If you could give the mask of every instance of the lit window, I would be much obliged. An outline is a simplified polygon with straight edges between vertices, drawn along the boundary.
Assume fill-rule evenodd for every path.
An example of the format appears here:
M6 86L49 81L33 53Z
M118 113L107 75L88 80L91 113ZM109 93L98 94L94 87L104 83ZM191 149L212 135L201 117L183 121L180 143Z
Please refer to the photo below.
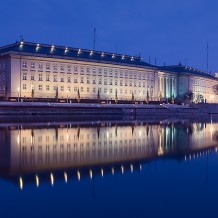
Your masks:
M35 69L35 63L33 61L31 64L31 69Z
M38 63L38 67L39 69L43 69L43 64L42 63Z
M46 81L50 81L50 75L48 74L46 74Z
M50 64L47 63L46 66L46 70L50 70Z
M25 73L23 73L23 80L27 80L27 74Z
M39 74L39 81L42 81L42 74Z
M54 71L57 71L57 65L54 65L53 68Z
M71 76L69 74L67 77L67 82L70 83L71 83Z
M53 82L57 82L57 75L53 75Z
M23 63L23 68L27 68L27 64L25 60Z

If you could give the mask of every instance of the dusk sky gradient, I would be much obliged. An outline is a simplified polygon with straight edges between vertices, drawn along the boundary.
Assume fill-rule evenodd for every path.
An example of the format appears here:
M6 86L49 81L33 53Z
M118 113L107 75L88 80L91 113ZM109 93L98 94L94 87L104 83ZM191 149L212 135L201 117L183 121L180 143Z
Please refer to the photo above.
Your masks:
M206 71L207 60L207 40L209 44L209 70L214 71L218 71L218 63L217 59L218 49L218 1L214 0L18 0L1 0L0 11L0 21L1 27L0 42L0 46L15 42L20 39L20 35L23 35L25 41L44 43L90 49L93 47L93 30L96 26L96 50L122 53L132 55L137 55L140 53L144 61L148 62L150 56L151 63L154 64L155 56L157 60L157 65L170 65L188 62L189 65Z

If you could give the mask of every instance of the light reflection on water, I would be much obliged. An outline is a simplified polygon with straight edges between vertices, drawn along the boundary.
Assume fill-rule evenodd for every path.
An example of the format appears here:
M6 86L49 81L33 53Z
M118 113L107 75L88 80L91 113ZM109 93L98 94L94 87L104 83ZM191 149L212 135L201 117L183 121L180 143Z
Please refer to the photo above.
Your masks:
M145 188L139 181L146 179L145 171L153 164L158 165L158 172L163 168L167 171L166 165L169 165L169 169L173 169L177 168L179 173L181 163L190 164L215 154L218 148L218 121L210 119L208 120L191 122L187 120L179 121L162 120L153 122L149 121L117 121L67 122L15 123L9 125L6 123L0 123L0 175L2 179L1 186L6 186L11 195L18 199L24 196L28 193L28 196L34 196L35 190L38 189L41 197L44 196L49 202L53 195L48 194L45 196L49 189L48 185L52 187L55 194L60 196L67 191L65 190L61 194L60 191L66 183L71 190L72 181L76 188L76 181L81 184L77 195L83 195L83 189L87 188L87 181L97 183L101 178L101 183L107 186L109 181L114 185L121 188L122 186L123 178L132 182L132 186L127 188L131 191L138 190L138 187ZM61 207L68 201L73 199L75 206L78 206L73 197L68 196L60 202ZM116 199L116 192L112 190L106 190L101 187L101 191L106 193L111 192ZM169 177L169 182L174 180L173 176L180 176L173 170L174 175L165 174ZM139 192L138 199L134 200L133 204L138 204L142 197ZM10 185L14 183L20 192L15 191ZM163 177L159 177L160 184L165 181L163 174ZM125 194L118 198L125 202ZM155 187L151 186L154 189L155 197L161 197L155 191ZM100 217L100 213L94 212L91 214ZM188 168L189 173L195 175L195 166L192 173ZM93 198L86 203L93 204ZM131 216L123 211L125 217ZM141 214L145 214L145 210L141 209ZM35 205L40 203L33 200ZM158 181L153 181L155 185ZM173 188L176 184L171 184ZM92 187L92 192L96 189ZM52 209L48 206L47 210ZM101 200L107 200L101 197ZM125 206L121 203L121 207ZM129 196L130 199L134 196ZM114 177L113 181L110 179Z

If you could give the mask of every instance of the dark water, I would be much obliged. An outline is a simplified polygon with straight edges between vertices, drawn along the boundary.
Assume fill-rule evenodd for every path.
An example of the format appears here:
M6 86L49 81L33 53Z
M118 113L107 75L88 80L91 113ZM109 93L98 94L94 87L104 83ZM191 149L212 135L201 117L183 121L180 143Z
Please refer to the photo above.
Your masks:
M210 117L202 121L178 120L116 121L69 121L71 120L43 122L32 121L0 122L0 128L0 217L213 217L218 217L217 205L218 199L218 118Z

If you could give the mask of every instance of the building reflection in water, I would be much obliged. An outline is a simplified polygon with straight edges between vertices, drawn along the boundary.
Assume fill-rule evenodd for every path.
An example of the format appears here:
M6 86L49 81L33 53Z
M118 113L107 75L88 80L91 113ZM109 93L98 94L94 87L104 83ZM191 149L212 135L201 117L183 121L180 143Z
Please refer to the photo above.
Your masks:
M127 171L131 172L142 169L142 164L149 160L153 160L159 158L173 157L185 161L202 155L217 149L218 143L218 124L213 122L195 123L191 123L187 122L158 122L154 123L138 122L124 123L120 122L106 122L85 124L63 123L55 125L51 125L46 123L33 126L29 124L21 125L17 124L10 127L2 124L0 128L0 138L1 142L0 151L0 170L1 176L18 181L21 189L28 183L35 183L37 187L40 185L40 179L45 180L50 182L53 187L56 179L62 179L67 183L69 179L69 173L79 180L84 176L88 176L92 179L94 175L98 175L102 177L106 174L124 173Z

